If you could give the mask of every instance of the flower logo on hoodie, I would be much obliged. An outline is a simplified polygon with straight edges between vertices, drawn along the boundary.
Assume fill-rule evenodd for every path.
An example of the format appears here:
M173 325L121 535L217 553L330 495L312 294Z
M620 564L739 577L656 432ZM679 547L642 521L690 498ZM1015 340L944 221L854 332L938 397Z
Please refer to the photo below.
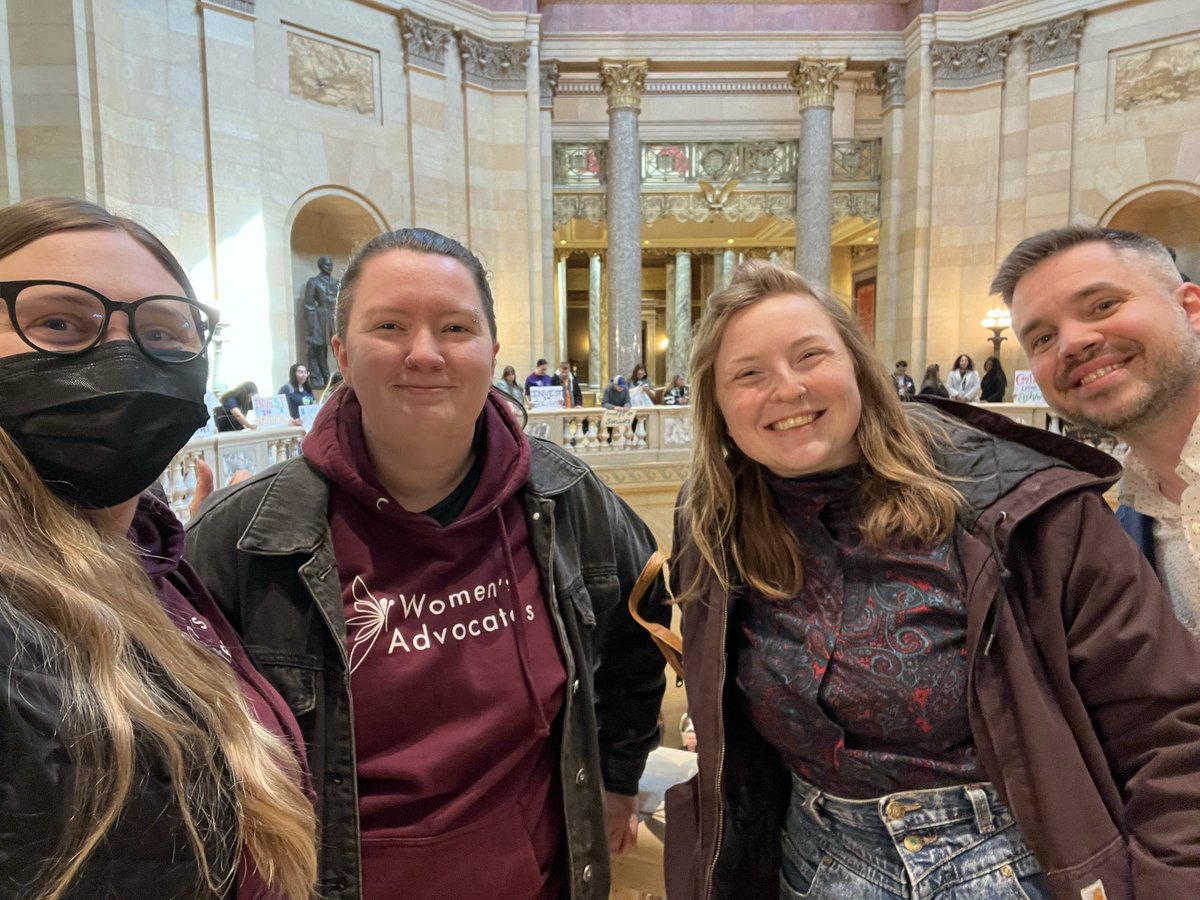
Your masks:
M355 576L352 586L352 593L356 614L346 620L347 626L359 628L353 638L349 655L350 669L351 675L364 660L379 636L387 627L387 621L390 610L395 605L395 601L386 597L375 598L367 587L360 576Z

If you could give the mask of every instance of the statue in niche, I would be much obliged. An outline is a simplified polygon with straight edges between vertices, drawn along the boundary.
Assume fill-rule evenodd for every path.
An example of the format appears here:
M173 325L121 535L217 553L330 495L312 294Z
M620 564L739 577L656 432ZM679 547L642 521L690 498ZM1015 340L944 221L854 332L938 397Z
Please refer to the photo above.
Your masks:
M329 345L336 328L336 303L340 281L332 276L333 262L330 256L323 256L318 259L318 274L309 279L305 286L302 303L307 327L307 333L309 384L315 388L323 388L329 380L331 371L328 360Z

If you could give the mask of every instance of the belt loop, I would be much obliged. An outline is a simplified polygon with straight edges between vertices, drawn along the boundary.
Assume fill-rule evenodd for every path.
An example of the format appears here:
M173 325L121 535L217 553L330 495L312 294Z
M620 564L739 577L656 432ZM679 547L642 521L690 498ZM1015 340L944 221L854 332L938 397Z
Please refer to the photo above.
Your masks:
M813 788L806 795L802 803L802 807L804 811L812 820L817 825L824 830L828 830L829 827L820 815L820 808L823 804L823 795L820 790Z
M991 833L995 827L990 803L984 791L977 785L964 786L965 793L972 806L976 825L980 833L985 835Z

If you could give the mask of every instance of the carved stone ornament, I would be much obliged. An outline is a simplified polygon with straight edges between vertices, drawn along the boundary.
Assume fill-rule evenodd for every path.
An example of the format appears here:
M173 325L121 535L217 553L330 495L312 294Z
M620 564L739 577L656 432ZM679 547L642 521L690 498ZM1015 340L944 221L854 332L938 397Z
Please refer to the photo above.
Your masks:
M524 91L526 87L526 70L530 49L527 42L494 42L475 37L465 32L458 32L460 51L463 67L463 78L466 83L491 90L510 91Z
M880 220L880 197L877 191L835 191L832 195L832 209L834 222L846 217L858 217L869 223L876 222Z
M539 67L540 109L551 109L557 89L559 79L558 60L547 60L540 62Z
M594 225L598 225L605 220L607 212L605 194L565 194L555 193L553 197L553 221L555 229L575 219L582 219Z
M631 108L640 112L640 102L648 72L649 59L615 60L601 59L600 64L600 75L603 86L608 98L608 109Z
M822 106L833 107L837 78L846 70L847 59L834 59L802 58L789 69L789 80L799 97L800 109Z
M415 65L441 73L444 71L445 54L453 31L450 26L427 19L405 10L400 15L401 34L404 47L406 64Z
M903 106L905 101L905 88L906 60L895 58L885 62L882 68L876 71L874 77L875 84L882 95L882 111L886 112L894 106Z
M729 222L751 222L763 217L772 216L783 219L793 219L795 215L795 192L744 192L734 194L716 210L702 194L656 193L641 194L641 213L643 225L651 225L663 218L672 218L679 222L704 222L719 216Z
M933 41L930 45L931 62L933 66L935 87L967 87L1004 80L1005 64L1011 42L1009 35L1005 34L968 42Z
M1081 12L1071 16L1027 28L1021 33L1027 50L1029 70L1036 71L1076 62L1085 19L1085 14Z
M228 10L246 17L253 17L255 13L255 4L256 0L201 0L200 5L216 9L223 9Z

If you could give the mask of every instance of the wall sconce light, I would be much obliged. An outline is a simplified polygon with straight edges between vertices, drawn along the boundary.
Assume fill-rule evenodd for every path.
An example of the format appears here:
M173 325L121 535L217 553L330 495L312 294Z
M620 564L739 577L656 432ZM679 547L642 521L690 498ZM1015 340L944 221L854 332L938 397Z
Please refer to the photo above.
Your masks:
M1011 316L1005 307L990 309L981 323L982 327L992 332L991 342L993 347L993 355L999 359L1001 344L1007 338L1001 333L1012 326Z

